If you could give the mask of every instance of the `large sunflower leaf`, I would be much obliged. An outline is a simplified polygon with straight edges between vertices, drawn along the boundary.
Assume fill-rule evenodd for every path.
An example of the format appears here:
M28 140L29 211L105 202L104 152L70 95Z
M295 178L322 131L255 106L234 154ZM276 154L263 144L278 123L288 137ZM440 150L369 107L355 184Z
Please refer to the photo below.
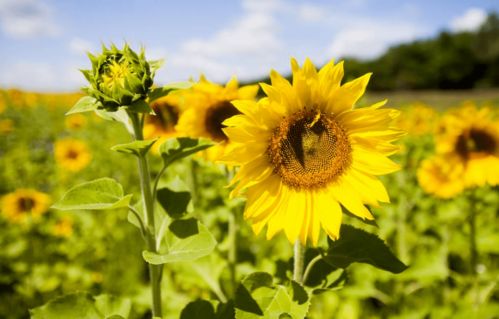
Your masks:
M200 223L194 218L188 219L179 219L175 220L168 226L169 230L163 236L159 252L143 251L143 258L149 263L156 265L177 262L192 261L207 255L213 251L217 243L215 239L205 226Z
M55 298L44 305L30 310L31 319L56 319L60 318L71 319L85 319L128 318L131 310L131 301L127 299L123 299L107 295L102 295L95 297L85 292L77 292Z
M339 239L334 241L328 240L329 247L323 259L333 266L340 268L345 268L354 262L365 263L369 264L377 268L394 273L400 273L408 267L398 259L391 251L388 247L379 237L375 235L356 228L352 226L343 224L341 227Z
M101 178L96 180L80 184L73 187L65 193L61 199L52 206L52 208L62 210L96 210L113 209L122 207L126 207L129 205L132 195L124 195L123 189L121 185L113 179L109 178Z

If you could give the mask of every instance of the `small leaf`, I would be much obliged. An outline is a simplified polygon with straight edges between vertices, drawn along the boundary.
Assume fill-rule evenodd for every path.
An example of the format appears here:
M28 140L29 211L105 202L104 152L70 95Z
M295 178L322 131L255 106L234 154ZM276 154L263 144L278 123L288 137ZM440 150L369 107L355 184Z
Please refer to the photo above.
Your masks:
M115 317L118 318L128 318L130 314L131 308L131 299L120 298L112 295L103 294L95 297L95 305L99 312L103 314L106 319Z
M158 60L154 60L148 61L150 68L151 72L153 73L159 69L164 63L164 60L162 59Z
M132 154L138 156L144 155L149 151L152 146L157 140L157 137L156 139L144 140L137 140L129 143L114 145L116 146L111 147L111 150L127 154Z
M338 240L334 241L329 240L329 248L326 255L324 256L324 260L335 267L344 268L355 262L366 263L374 266L380 269L395 273L400 273L408 267L400 261L390 250L382 240L375 235L353 227L353 226L342 224L340 232L340 236Z
M95 305L95 300L90 294L83 292L79 292L71 294L58 297L50 301L44 305L30 310L31 319L56 319L60 318L71 319L95 319L106 318L98 310Z
M157 253L149 251L143 251L143 258L148 262L152 264L162 264L187 261L192 261L211 253L216 245L216 241L212 234L208 231L206 227L192 218L183 220L174 220L169 226L169 231L165 234L163 239L164 243L164 248Z
M181 319L203 318L204 319L216 319L215 312L213 305L209 302L205 300L198 299L198 300L188 303L185 308L181 311L180 318Z
M102 295L95 297L85 292L78 292L54 298L44 305L30 310L31 319L56 319L60 318L71 319L109 319L128 318L131 310L131 301L128 299L124 299L108 295Z
M83 96L85 97L80 98L76 103L66 114L67 115L78 113L87 112L97 110L100 104L96 98L88 96Z
M174 138L166 140L160 147L160 153L163 159L165 167L171 164L175 161L180 159L191 155L197 152L208 148L213 145L209 140L201 139L193 139L185 137L179 138Z
M170 217L175 219L180 218L187 212L187 208L189 203L191 199L191 194L187 191L183 191L177 192L172 190L168 188L162 188L157 191L157 199L160 204Z
M51 208L62 210L94 210L113 209L122 207L126 207L129 205L132 195L124 195L122 186L112 178L102 178L92 181L83 183L75 186L65 193L61 199L51 207Z
M150 93L148 94L149 102L151 102L157 99L167 95L171 92L175 90L182 89L186 89L190 88L193 84L192 82L178 82L174 83L171 83L161 87L159 87L152 89Z
M143 99L140 99L130 105L124 106L123 108L131 112L140 113L145 113L154 115L155 114L154 112L147 102Z
M276 318L293 318L291 319L305 318L310 304L310 300L305 288L296 282L292 281L290 287L279 285L274 286L272 283L272 278L269 274L263 273L254 273L245 278L236 291L235 301L236 315L236 319L252 319L263 318L267 319Z

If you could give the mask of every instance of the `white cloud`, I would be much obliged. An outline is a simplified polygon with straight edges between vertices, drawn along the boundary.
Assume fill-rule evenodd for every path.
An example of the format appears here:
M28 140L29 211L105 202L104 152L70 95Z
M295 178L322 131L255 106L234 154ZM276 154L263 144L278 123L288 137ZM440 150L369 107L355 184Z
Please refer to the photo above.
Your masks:
M214 81L225 81L235 74L241 75L246 79L257 77L267 74L273 62L283 46L277 34L278 26L274 15L281 8L282 4L279 0L246 0L241 3L244 10L243 15L223 29L206 38L195 38L189 39L182 43L179 50L168 59L166 67L170 69L169 75L188 74L197 78L200 73L204 73L210 79ZM164 80L163 76L164 72L158 73L160 81Z
M317 6L309 4L303 4L297 8L298 18L303 21L310 22L319 22L327 18L327 14L324 8Z
M71 39L69 43L69 47L70 51L74 53L79 55L84 54L95 51L95 47L93 43L87 40L80 38L76 37Z
M36 63L24 61L2 66L2 72L0 72L0 86L5 87L19 87L26 90L41 91L62 91L60 90L73 91L77 90L85 83L83 75L77 69L82 66L65 64L55 66L44 62Z
M462 15L453 19L450 24L451 30L456 32L467 31L474 31L478 29L482 23L486 20L487 16L487 12L485 10L478 8L470 8Z
M54 36L60 34L60 29L53 20L53 14L52 10L47 4L43 3L39 0L0 0L0 24L4 33L9 36L15 38L30 38L40 36Z
M402 23L371 21L358 21L346 26L334 35L334 39L328 48L328 52L332 57L336 58L348 56L367 59L376 57L383 53L389 46L401 42L413 40L425 34L426 30L417 24L412 24L408 22Z

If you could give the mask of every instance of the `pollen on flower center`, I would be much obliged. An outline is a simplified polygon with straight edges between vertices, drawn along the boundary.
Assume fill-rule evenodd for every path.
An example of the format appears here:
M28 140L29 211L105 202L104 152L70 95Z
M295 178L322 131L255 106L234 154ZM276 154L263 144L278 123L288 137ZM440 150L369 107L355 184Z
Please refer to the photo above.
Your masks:
M284 184L297 189L314 189L321 188L337 179L350 165L352 161L351 152L351 146L345 130L336 122L332 116L316 111L305 110L296 113L282 121L279 127L274 130L268 149L268 154L270 161L274 166L274 171L281 177Z
M493 154L496 152L498 147L497 142L489 133L483 130L473 128L466 132L465 132L458 136L455 146L456 151L461 157L465 159L469 158L472 153Z
M210 107L206 112L205 123L205 128L213 140L218 141L227 141L228 139L222 129L224 128L223 121L231 117L241 113L228 101L222 101Z

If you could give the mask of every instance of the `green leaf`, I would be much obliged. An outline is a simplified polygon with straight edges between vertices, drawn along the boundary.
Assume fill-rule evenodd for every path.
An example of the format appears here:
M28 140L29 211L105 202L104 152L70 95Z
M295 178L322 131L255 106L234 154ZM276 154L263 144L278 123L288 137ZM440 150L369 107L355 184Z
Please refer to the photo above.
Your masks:
M129 205L132 195L124 195L122 186L112 178L102 178L92 181L83 183L75 186L65 193L61 199L51 207L51 208L62 210L94 210L113 209L122 207L126 207Z
M132 154L138 156L144 155L149 151L152 146L157 140L157 138L153 139L147 140L139 140L128 143L115 145L116 146L111 147L111 150L127 154Z
M181 319L203 318L204 319L216 319L215 312L213 305L209 302L205 300L198 299L198 300L188 303L185 308L181 311L180 318Z
M400 273L408 267L400 261L391 251L381 239L375 235L356 228L352 226L343 224L341 227L339 239L335 241L329 240L329 248L323 259L334 267L345 268L354 262L365 263L372 265L380 269L395 273Z
M286 287L281 285L274 286L272 283L272 276L266 273L254 273L245 278L236 291L235 301L236 315L236 319L250 319L263 318L267 319L276 318L284 318L301 319L306 317L310 302L307 292L301 285L296 282L292 281L290 286Z
M189 191L181 191L177 192L172 190L168 188L162 188L157 191L157 199L160 204L170 217L176 219L180 218L187 212L187 208L189 203L191 199L191 195Z
M148 95L149 99L149 102L151 102L162 97L167 95L171 92L175 90L183 89L187 89L191 87L193 84L192 82L174 82L176 83L171 83L161 87L159 87L152 89Z
M76 103L66 114L67 115L78 113L87 112L97 110L100 104L96 98L88 96L83 96L85 97L80 98Z
M126 110L137 113L145 113L154 115L155 114L154 112L147 102L143 99L140 99L130 105L127 105L123 107Z
M123 109L121 108L116 111L112 112L104 110L95 110L95 113L100 117L106 120L111 121L116 121L122 123L125 127L129 133L134 134L134 131L133 126L129 118L128 113Z
M123 299L107 295L102 295L94 297L84 291L74 293L58 297L50 301L44 305L30 310L31 319L57 319L61 318L68 319L92 319L123 318L128 318L131 308L131 301L128 299Z
M175 161L180 159L191 155L197 152L209 148L214 144L211 141L203 139L193 139L185 137L178 138L174 138L166 140L160 147L160 153L163 159L165 167L171 164Z
M184 219L174 220L169 226L169 231L166 232L163 238L164 244L158 253L147 251L143 251L143 257L148 263L155 264L162 264L187 261L192 261L211 253L216 245L216 241L212 234L208 231L206 227L193 218L189 219Z
M120 298L110 295L104 294L95 297L95 305L98 310L103 314L106 319L113 316L119 316L124 318L128 318L130 314L132 304L130 299Z
M150 68L151 72L153 73L159 69L164 63L164 60L162 59L158 60L154 60L148 61Z

